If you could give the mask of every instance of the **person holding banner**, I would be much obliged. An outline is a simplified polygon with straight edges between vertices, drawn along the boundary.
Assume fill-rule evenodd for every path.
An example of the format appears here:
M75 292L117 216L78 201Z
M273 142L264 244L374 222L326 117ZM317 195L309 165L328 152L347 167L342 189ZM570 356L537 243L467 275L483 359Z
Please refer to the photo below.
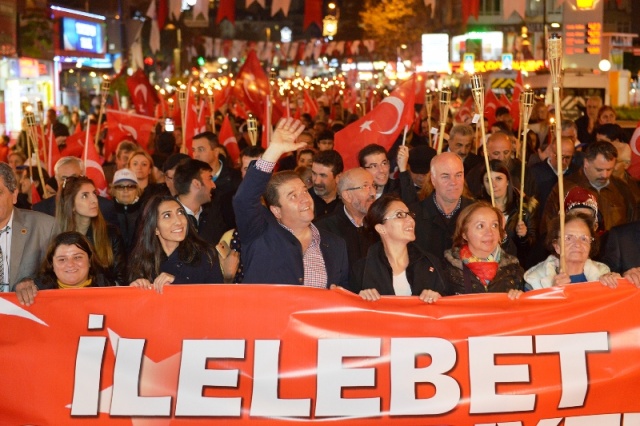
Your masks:
M57 196L55 219L60 232L73 231L79 232L86 236L93 246L94 254L98 263L104 270L108 279L118 285L125 285L126 255L125 243L118 229L113 225L107 224L99 208L97 191L92 180L84 176L67 178Z
M415 238L415 216L397 195L386 194L372 204L364 220L367 231L377 233L381 239L369 249L366 257L358 261L352 269L349 289L358 294L365 300L372 301L379 300L381 295L418 296L423 302L434 303L439 297L450 294L437 269L438 261L434 256L419 249L413 242Z
M292 171L272 173L278 159L284 154L307 146L295 140L305 129L300 121L289 118L280 121L275 129L269 146L261 158L250 167L233 200L238 232L243 245L244 283L294 284L322 288L327 288L333 284L346 287L348 283L348 265L346 245L343 239L312 224L314 218L313 201L304 182ZM261 204L263 193L266 207Z
M524 286L523 275L523 270L517 258L508 254L501 249L500 244L506 234L504 227L504 217L501 211L485 201L479 201L463 209L457 219L456 228L453 237L453 248L445 251L444 256L443 273L445 281L455 294L483 293L491 292L493 293L506 292L511 299L519 298Z
M107 279L96 257L89 241L85 236L78 232L69 231L58 234L53 240L49 246L39 272L34 281L39 290L114 286L114 282Z
M531 290L575 283L589 282L599 280L604 284L610 287L615 287L620 276L618 273L612 273L606 264L590 260L597 254L599 243L592 216L581 212L573 212L566 215L564 230L564 235L560 235L560 218L556 217L552 223L547 238L547 244L554 253L545 260L527 271L524 276L527 290ZM566 246L565 258L566 264L566 272L558 273L559 267L559 257L560 250L558 242L558 238L564 238Z
M185 209L176 199L168 195L152 197L144 207L142 215L144 220L139 223L137 233L138 238L132 251L128 277L131 286L155 290L162 294L163 286L171 284L208 284L230 282L234 275L239 259L238 253L232 253L221 263L212 245L199 238L193 226L190 226Z

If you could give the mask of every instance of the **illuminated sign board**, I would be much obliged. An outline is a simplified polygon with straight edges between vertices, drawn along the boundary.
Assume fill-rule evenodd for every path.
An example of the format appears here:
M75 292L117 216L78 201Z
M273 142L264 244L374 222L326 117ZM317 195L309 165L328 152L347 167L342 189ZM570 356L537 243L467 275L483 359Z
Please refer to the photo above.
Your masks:
M64 51L82 52L96 54L104 54L106 45L105 40L103 24L67 17L62 18L62 46Z
M540 60L535 60L517 61L513 60L511 64L513 70L520 70L530 72L534 72L545 68L544 61ZM479 73L495 71L499 71L503 69L503 63L500 61L474 61L473 66L475 72ZM453 71L463 73L467 71L465 62L461 62L453 65Z
M565 24L565 50L566 54L591 54L600 55L601 51L601 44L602 24L598 22L590 22L583 24Z
M449 34L422 34L422 68L424 71L439 72L449 72Z
M499 31L493 31L491 32L471 32L461 35L452 37L451 46L451 62L462 62L464 54L474 53L476 59L488 61L499 61L503 52L504 34Z

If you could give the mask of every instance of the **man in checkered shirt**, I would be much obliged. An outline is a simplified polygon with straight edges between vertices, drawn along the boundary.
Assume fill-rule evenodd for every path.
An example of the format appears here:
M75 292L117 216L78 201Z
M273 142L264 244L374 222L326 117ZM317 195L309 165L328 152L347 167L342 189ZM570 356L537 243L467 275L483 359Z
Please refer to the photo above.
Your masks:
M273 170L278 160L282 155L300 148L301 143L296 143L297 137L305 128L298 120L290 119L281 120L272 136L271 143L260 159L250 166L233 200L238 232L243 245L244 283L295 284L323 288L333 285L346 286L348 282L348 266L346 244L342 238L326 231L318 230L312 223L314 216L314 204L305 184L294 172L286 171L273 174ZM263 195L266 207L260 202Z

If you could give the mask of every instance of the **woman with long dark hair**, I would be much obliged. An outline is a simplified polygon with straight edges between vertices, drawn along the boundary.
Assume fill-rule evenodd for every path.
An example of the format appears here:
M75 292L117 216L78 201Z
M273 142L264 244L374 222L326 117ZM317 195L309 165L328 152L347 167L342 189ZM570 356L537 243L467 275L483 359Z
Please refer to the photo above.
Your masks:
M104 269L107 279L117 285L125 284L126 259L124 242L117 228L105 221L99 208L97 191L92 180L84 176L67 178L57 196L55 218L60 232L76 231L86 236L91 243L98 264Z
M222 283L226 280L230 282L233 276L223 277L224 270L236 272L227 262L233 261L237 262L237 254L228 256L221 265L214 247L199 238L189 221L182 205L171 196L156 196L149 199L144 208L137 232L137 239L130 258L128 278L131 286L151 289L155 288L159 293L166 284L195 284Z
M501 243L502 248L508 253L517 256L522 266L536 240L536 225L535 217L538 201L525 195L523 199L523 218L519 221L520 195L520 189L513 186L509 170L505 164L498 160L491 160L489 164L491 179L494 192L495 206L504 214L506 237ZM484 171L483 176L483 186L481 199L490 201L489 188L489 174Z

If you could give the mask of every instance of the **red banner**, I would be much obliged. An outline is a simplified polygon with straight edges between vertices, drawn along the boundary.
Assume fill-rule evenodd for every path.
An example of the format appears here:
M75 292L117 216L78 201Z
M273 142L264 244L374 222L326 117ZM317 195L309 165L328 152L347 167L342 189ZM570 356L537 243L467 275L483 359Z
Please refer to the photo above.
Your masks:
M414 297L389 297L372 303L340 290L324 290L295 286L233 285L168 286L162 294L135 288L107 288L41 291L30 308L20 308L13 293L0 297L2 361L0 365L0 424L66 425L150 425L209 424L217 419L227 425L311 423L357 425L622 425L639 424L640 404L636 393L640 379L640 341L639 290L623 281L614 291L596 283L533 291L512 302L505 294L469 295L444 298L429 306Z

